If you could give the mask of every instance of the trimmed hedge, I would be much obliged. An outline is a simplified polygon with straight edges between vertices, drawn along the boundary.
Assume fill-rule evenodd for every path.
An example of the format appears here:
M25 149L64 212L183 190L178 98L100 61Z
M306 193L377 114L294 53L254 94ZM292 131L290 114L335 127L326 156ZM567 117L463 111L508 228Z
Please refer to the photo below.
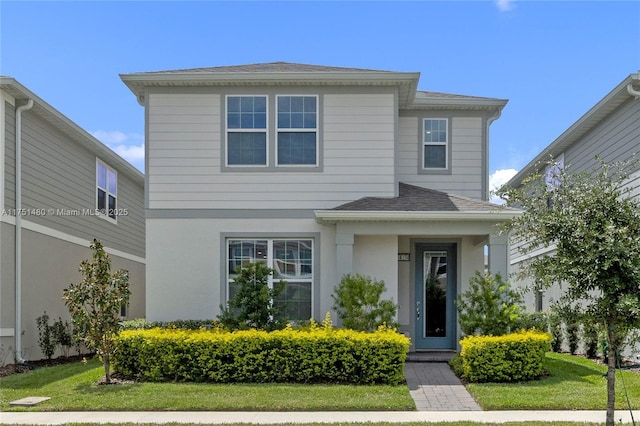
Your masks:
M125 377L148 381L184 381L226 383L243 382L264 383L273 382L314 383L399 384L404 381L404 363L409 347L409 339L391 329L382 327L375 332L369 333L323 327L312 327L307 330L295 330L288 327L283 330L269 332L254 330L228 332L217 329L211 330L167 330L159 329L122 331L117 339L117 350L114 360L115 369Z
M468 336L461 340L461 353L463 374L465 379L471 382L511 382L531 380L540 377L543 372L543 362L546 352L550 350L550 343L552 339L551 334L534 331L529 331L499 336Z

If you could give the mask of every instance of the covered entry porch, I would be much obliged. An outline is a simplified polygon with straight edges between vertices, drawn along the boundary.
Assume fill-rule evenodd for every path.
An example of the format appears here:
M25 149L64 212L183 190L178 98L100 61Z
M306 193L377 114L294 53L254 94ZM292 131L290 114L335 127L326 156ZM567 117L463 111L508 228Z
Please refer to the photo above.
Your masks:
M333 225L335 230L336 284L346 274L360 273L385 282L387 291L384 296L398 304L397 317L401 332L411 338L411 351L444 350L456 350L461 337L454 305L455 297L468 288L470 278L478 271L483 272L487 267L492 272L508 276L508 238L498 234L496 224L513 216L514 210L500 210L492 204L416 187L401 184L399 197L389 198L370 197L329 210L316 211L316 220L320 223ZM446 205L448 210L441 210Z

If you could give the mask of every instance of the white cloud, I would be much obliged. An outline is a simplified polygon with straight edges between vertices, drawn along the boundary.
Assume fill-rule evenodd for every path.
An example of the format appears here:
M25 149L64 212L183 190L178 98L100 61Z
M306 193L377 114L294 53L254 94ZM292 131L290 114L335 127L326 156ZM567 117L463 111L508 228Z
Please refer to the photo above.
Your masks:
M495 3L498 8L500 12L506 12L511 10L515 7L514 2L515 4L515 0L495 0Z
M133 133L126 133L119 131L108 131L99 130L92 132L92 135L106 145L120 156L140 170L144 172L144 161L145 157L144 138L141 134Z
M516 175L518 171L514 169L500 169L489 175L489 179L490 201L499 204L503 204L504 200L501 199L495 195L495 191L496 191L503 185Z

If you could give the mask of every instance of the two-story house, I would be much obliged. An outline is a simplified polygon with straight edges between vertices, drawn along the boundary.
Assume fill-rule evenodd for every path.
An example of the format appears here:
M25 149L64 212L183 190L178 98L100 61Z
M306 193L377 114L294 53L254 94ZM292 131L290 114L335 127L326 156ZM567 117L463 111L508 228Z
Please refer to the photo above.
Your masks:
M129 270L132 295L129 308L120 313L131 318L144 316L145 253L144 206L144 175L22 84L10 77L0 77L0 242L0 365L11 362L44 358L39 347L36 319L46 311L52 322L60 317L64 320L70 319L62 298L64 288L83 279L78 270L82 260L91 258L90 242L95 238L101 240L111 257L113 270L122 268Z
M120 76L145 109L146 139L147 319L214 318L229 297L236 267L247 262L264 261L288 282L285 295L290 320L320 319L333 308L331 295L344 274L361 273L386 282L387 296L399 304L398 319L403 331L412 338L414 349L454 349L459 336L453 302L475 272L484 270L485 246L490 246L489 267L494 272L507 273L507 240L494 234L495 224L512 216L511 211L498 211L488 200L489 125L500 116L506 100L417 91L419 73L381 71L276 62L260 64L127 74Z
M555 168L570 165L571 171L576 173L593 170L599 163L596 157L607 163L612 163L628 160L634 155L640 155L640 73L629 75L580 118L543 150L506 184L513 186L520 185L526 177L538 172L545 172L548 184L554 172L548 165L545 171L541 169L552 157L556 163ZM562 286L556 285L541 292L527 292L525 298L527 308L540 311L548 309L562 295ZM512 252L510 257L513 272L520 271L524 263L532 257L553 253L554 247L542 247L537 251L529 253L521 253L519 244L514 243L511 248ZM631 174L628 184L632 189L631 196L640 197L640 169ZM516 285L532 288L533 279L520 280Z

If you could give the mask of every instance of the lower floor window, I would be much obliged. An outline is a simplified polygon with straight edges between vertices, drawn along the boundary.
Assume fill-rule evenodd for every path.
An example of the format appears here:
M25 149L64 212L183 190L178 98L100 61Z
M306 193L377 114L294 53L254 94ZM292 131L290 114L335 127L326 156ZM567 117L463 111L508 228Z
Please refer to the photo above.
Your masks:
M248 263L263 262L275 271L269 280L269 285L282 280L286 281L285 289L274 302L284 306L285 314L290 321L308 321L312 316L313 262L313 239L227 239L227 294L230 299L235 295L236 291L234 284L237 268Z

